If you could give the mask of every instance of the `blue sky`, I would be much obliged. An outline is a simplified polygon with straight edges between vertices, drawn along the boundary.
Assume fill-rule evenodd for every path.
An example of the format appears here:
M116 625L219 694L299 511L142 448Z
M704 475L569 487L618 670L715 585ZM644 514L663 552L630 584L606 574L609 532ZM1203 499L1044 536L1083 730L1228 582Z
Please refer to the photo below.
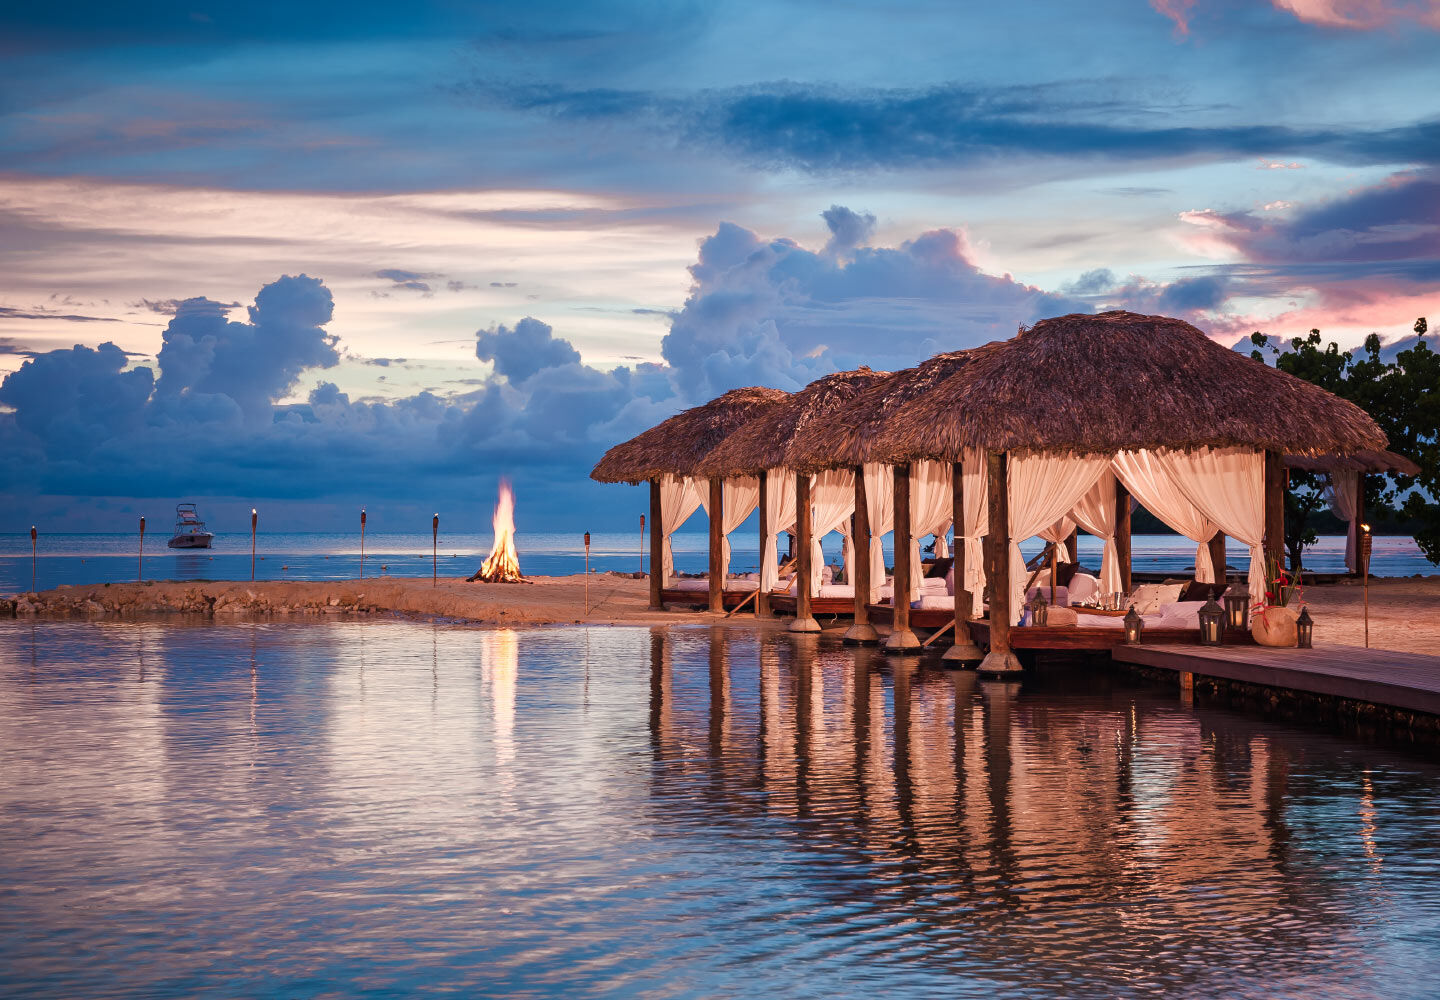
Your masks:
M499 476L517 481L520 521L570 530L629 524L640 496L584 480L602 450L684 406L741 383L794 387L839 367L909 365L934 352L1012 335L1018 324L1063 312L1119 306L1184 316L1227 344L1254 329L1289 336L1317 326L1349 345L1373 330L1394 339L1435 309L1440 271L1440 3L1415 0L1100 0L1077 4L539 3L33 5L0 14L0 433L0 482L10 531L43 516L90 528L127 528L133 511L184 498L238 510L263 501L299 528L325 528L334 511L364 502L401 520L438 507L484 527Z

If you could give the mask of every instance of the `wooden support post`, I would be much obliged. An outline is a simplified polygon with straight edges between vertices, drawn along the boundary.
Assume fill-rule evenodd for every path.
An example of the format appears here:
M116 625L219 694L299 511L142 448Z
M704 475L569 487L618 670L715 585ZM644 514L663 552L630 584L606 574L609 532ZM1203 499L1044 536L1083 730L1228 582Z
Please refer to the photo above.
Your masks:
M854 559L851 569L851 583L854 589L854 622L843 638L844 643L851 645L872 645L878 642L878 633L870 623L869 602L871 583L869 555L871 532L868 516L868 503L863 466L858 465L853 468L855 506L852 537L854 550Z
M1264 551L1268 561L1273 560L1277 566L1284 566L1284 518L1285 469L1282 454L1268 450L1265 454L1264 480L1265 498L1265 526Z
M709 479L709 505L708 611L718 613L723 612L724 569L723 564L723 478L716 476Z
M776 559L776 554L772 546L767 552L769 534L768 505L768 471L762 470L758 476L759 548L762 573L767 560ZM771 617L770 596L768 590L762 586L758 591L755 612L757 618L767 618Z
M1008 462L1006 453L989 453L987 457L989 532L992 556L992 595L990 615L990 651L979 667L981 673L989 675L1011 675L1020 673L1023 669L1010 647L1010 632L1014 615L1010 606L1010 569L1009 550L1011 541L1008 519Z
M1115 539L1122 591L1128 595L1133 590L1132 574L1131 507L1129 491L1117 477L1116 482L1116 532Z
M1224 533L1218 531L1208 542L1209 553L1214 570L1216 586L1223 587L1227 579L1226 566L1226 537Z
M895 560L892 599L893 607L892 630L884 645L886 652L910 652L921 648L920 642L909 625L911 595L910 582L911 545L910 482L910 464L904 463L894 466L894 544Z
M792 632L812 633L820 631L820 627L812 615L810 584L812 560L812 541L813 521L810 496L812 478L807 474L796 472L796 522L795 547L798 551L797 555L796 594L796 616L789 627Z
M650 493L650 541L651 545L649 573L649 610L664 610L662 594L664 584L663 575L663 548L664 538L662 526L661 497L661 487L658 478L649 481Z
M973 640L967 623L972 612L972 598L966 587L966 553L963 539L965 522L963 465L956 461L952 466L952 516L954 528L954 545L952 570L954 583L954 630L953 645L942 655L942 660L958 666L977 664L983 659L983 654Z

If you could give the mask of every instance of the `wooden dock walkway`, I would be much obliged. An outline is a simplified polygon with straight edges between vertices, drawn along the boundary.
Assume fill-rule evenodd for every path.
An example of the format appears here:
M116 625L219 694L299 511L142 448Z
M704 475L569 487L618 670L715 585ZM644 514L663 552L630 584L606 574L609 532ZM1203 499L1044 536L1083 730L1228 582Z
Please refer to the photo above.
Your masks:
M1114 661L1229 680L1336 697L1440 716L1440 656L1343 646L1328 646L1307 650L1253 646L1201 647L1197 645L1119 645L1110 650Z

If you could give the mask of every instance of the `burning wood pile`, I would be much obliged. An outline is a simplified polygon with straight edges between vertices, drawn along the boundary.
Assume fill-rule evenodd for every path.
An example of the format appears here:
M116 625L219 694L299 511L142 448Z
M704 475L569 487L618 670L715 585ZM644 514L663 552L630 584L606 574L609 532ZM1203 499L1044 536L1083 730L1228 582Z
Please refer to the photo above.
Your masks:
M514 542L514 495L509 483L502 479L499 489L499 497L493 518L494 542L491 552L475 575L467 578L467 582L524 582Z

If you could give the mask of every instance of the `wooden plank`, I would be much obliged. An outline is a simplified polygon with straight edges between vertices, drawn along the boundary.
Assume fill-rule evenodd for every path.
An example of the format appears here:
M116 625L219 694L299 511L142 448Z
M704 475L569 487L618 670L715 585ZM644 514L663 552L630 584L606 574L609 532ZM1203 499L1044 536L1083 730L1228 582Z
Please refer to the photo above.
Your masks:
M1101 651L1123 647L1124 635L1122 628L1061 626L1013 627L1009 632L1012 649L1038 650ZM1142 634L1142 644L1193 644L1198 648L1199 632L1197 628L1148 628ZM975 642L983 647L989 638L989 621L972 621L969 626ZM1227 642L1241 643L1250 640L1248 633L1242 632L1227 632ZM920 614L912 611L912 616Z
M1321 647L1313 650L1168 645L1117 647L1111 654L1118 661L1291 690L1343 698L1440 715L1440 657L1346 646Z

